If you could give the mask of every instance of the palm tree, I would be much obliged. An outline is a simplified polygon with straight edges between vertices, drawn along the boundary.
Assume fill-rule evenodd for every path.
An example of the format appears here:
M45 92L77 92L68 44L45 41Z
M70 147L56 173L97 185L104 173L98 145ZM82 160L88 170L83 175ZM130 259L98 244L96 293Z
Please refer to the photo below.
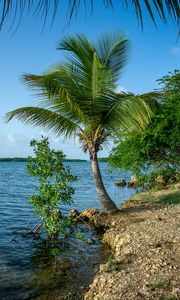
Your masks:
M18 18L18 24L21 20L22 16L25 11L34 13L32 14L41 18L44 16L44 24L47 20L48 16L51 16L51 21L52 23L60 10L62 5L62 1L58 0L37 0L39 1L29 0L26 1L22 0L4 0L0 2L0 30L5 20L10 16L12 16L12 26L15 22L17 16ZM134 7L137 18L142 27L143 25L143 15L144 13L143 8L147 11L154 24L156 25L156 20L158 15L165 23L170 15L178 25L179 24L180 14L180 5L179 0L170 0L166 1L158 0L152 0L150 1L146 0L142 1L136 0L129 1L125 0L122 0L117 4L115 0L102 0L102 5L107 8L112 8L113 5L122 7L124 6L128 8L130 7ZM72 15L78 13L80 5L84 4L85 8L90 9L91 13L94 9L94 0L67 0L67 9L69 13L69 19L71 19Z
M65 61L57 64L50 68L47 72L40 76L29 74L23 76L23 80L31 89L35 90L36 94L40 99L37 107L23 107L7 113L7 119L8 121L15 117L24 122L25 124L42 126L57 136L63 135L67 138L74 136L78 137L82 145L84 151L89 153L92 164L92 169L100 202L103 209L107 212L112 212L117 209L113 201L111 200L104 187L99 167L97 154L102 149L102 145L106 143L112 135L114 130L118 127L124 127L128 130L139 130L149 122L151 111L147 102L156 96L156 93L147 94L140 96L136 96L130 93L116 93L117 83L120 74L127 58L128 40L118 34L106 34L98 40L97 44L90 43L84 35L78 35L65 38L58 46L58 50L65 50L69 53Z

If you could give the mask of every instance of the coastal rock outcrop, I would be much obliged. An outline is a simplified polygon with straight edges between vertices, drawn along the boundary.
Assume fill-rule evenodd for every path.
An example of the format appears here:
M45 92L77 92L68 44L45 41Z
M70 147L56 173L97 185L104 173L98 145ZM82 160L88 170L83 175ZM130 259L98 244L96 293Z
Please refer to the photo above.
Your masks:
M119 179L114 183L118 186L126 186L126 181L123 179Z
M78 210L74 209L73 209L69 212L69 216L74 219L77 219L78 218L80 214Z
M131 178L130 182L128 182L127 186L132 188L136 188L138 186L137 179L135 176L131 176Z
M79 218L79 220L89 221L94 223L99 216L99 214L100 214L98 209L96 208L88 208L84 210L80 213Z

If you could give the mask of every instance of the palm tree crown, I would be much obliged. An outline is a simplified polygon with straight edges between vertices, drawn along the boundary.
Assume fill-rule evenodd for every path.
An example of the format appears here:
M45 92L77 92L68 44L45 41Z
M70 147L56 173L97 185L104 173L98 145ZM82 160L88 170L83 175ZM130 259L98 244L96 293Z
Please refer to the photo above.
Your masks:
M97 152L102 149L102 144L104 144L116 128L124 127L128 130L138 130L145 126L149 121L151 116L151 111L149 107L150 99L156 97L156 93L145 94L140 96L136 96L131 93L116 93L117 83L122 69L126 62L129 45L129 41L120 35L115 34L106 34L101 37L96 44L90 43L84 35L79 35L67 37L57 45L59 50L66 50L68 54L65 61L54 65L47 72L40 76L29 74L23 76L23 80L31 89L35 90L37 97L40 97L38 107L25 107L17 109L7 114L8 121L15 117L29 125L35 125L42 126L50 131L57 136L63 134L67 139L73 135L78 136L85 152L88 151L93 162L97 160Z
M115 92L120 73L127 60L127 53L129 46L129 41L118 34L105 34L98 42L96 46L88 41L84 35L78 35L74 37L67 37L58 45L58 49L68 51L69 55L66 60L51 67L47 72L40 76L29 74L23 76L23 81L32 89L36 91L36 96L40 97L39 104L40 107L26 107L15 110L7 114L8 121L15 116L24 122L29 125L37 125L45 127L57 136L63 133L67 138L74 134L78 135L83 143L84 150L90 149L90 139L96 146L96 150L100 150L100 146L117 126L135 126L142 127L148 120L150 110L143 100L144 95L140 97L125 92L119 93Z

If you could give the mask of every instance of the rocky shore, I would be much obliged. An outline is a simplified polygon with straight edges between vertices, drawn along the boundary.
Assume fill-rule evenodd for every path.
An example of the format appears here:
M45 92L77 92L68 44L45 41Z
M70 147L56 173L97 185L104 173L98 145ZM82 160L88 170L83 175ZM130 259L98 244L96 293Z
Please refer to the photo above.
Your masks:
M112 255L106 264L100 266L100 270L97 274L84 298L86 300L175 300L180 299L180 201L180 193L179 186L154 193L143 193L136 196L122 206L118 214L111 216L101 215L98 220L96 218L96 224L103 226L107 229L103 237L103 242L109 245L112 250Z

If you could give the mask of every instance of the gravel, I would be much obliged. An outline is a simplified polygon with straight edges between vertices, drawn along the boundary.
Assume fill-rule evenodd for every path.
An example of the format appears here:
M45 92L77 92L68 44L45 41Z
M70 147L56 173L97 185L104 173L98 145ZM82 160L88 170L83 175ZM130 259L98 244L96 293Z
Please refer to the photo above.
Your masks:
M105 265L101 265L99 271L85 296L84 300L158 300L171 300L180 299L180 205L167 205L163 206L158 204L146 203L140 205L132 202L124 205L118 214L108 218L108 226L107 223L107 216L105 217L107 230L104 235L103 242L111 246L113 257Z

